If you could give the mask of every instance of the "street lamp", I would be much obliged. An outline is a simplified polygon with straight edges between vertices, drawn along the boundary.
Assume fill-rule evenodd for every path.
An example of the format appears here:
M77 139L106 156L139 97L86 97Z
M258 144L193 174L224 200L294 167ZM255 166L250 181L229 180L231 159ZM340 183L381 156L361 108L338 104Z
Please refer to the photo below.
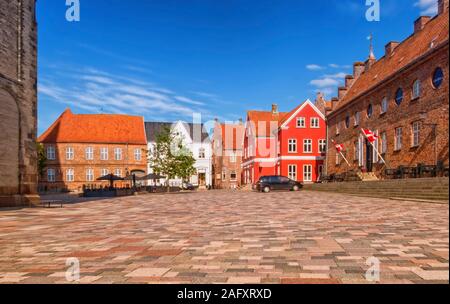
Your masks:
M436 123L424 123L425 120L426 122L428 115L428 113L426 112L421 112L419 113L420 117L421 125L426 126L428 126L432 128L432 134L434 141L434 147L435 161L435 165L439 164L438 163L437 141L437 130L438 124Z

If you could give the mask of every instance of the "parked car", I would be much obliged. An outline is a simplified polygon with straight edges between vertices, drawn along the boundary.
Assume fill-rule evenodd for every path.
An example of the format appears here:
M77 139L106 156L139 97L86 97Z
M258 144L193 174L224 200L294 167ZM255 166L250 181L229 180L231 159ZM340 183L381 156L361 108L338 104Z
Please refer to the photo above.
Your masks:
M183 190L187 190L191 191L195 190L195 186L193 184L189 183L184 183L182 184L182 188Z
M262 192L268 193L272 191L282 190L293 191L298 191L304 187L301 183L282 176L265 176L260 178L260 180L256 183L256 187L255 187L257 191Z

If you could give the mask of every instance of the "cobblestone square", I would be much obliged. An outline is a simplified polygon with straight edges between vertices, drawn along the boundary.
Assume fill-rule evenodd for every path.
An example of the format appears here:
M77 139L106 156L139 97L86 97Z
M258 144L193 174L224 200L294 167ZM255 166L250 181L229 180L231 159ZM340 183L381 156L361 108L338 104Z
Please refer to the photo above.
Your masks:
M67 205L62 208L40 208L9 210L0 210L0 283L66 283L67 258L78 258L80 265L80 283L281 283L286 284L307 283L374 283L366 280L367 258L374 257L380 261L380 283L449 283L449 212L448 205L374 199L315 192L285 192L265 194L250 192L210 191L206 192L137 196L93 201Z

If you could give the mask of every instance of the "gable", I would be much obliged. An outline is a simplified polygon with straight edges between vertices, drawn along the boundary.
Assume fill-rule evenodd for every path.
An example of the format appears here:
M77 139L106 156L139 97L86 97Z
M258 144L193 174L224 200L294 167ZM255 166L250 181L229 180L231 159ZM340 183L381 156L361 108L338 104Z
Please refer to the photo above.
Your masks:
M318 117L324 121L326 120L326 119L323 113L308 99L302 104L288 114L285 118L280 127L281 128L286 128L292 121L296 121L297 116L298 117L303 117L307 118L307 120L312 117Z

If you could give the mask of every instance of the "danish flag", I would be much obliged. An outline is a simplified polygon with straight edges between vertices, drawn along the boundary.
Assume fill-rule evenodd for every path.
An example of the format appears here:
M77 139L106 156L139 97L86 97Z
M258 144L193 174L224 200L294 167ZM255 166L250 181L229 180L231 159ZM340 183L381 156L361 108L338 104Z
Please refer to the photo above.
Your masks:
M343 144L336 144L333 139L333 143L335 144L335 147L338 153L341 153L345 149Z
M377 136L375 133L368 129L362 129L363 132L367 139L370 143L374 143L378 138L378 134Z

